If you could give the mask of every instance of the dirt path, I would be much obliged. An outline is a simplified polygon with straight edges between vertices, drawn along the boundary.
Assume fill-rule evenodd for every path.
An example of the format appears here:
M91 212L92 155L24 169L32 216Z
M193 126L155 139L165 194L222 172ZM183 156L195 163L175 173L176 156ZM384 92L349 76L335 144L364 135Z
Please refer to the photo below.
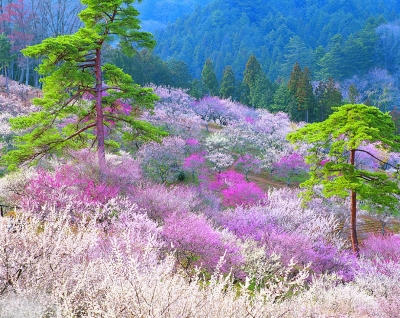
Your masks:
M267 177L258 175L250 174L249 176L249 180L252 181L256 182L260 187L266 191L267 191L272 188L275 188L280 189L288 186L283 182L280 182L271 178L272 177Z

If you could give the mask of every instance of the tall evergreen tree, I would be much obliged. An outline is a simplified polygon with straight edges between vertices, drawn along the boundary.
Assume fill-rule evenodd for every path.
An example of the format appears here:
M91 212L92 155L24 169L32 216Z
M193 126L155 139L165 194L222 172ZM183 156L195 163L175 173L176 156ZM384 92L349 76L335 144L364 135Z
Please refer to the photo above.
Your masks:
M13 57L11 53L11 43L8 37L3 34L0 34L0 64L1 70L2 70L5 77L6 90L7 96L9 95L8 70L8 63L12 61Z
M250 88L247 83L244 80L239 83L237 93L237 100L244 105L250 105Z
M289 91L287 83L282 82L279 86L275 92L273 98L273 102L269 109L270 109L271 112L277 112L282 111L287 113L290 117L292 120L293 116L292 111L297 108L297 103L294 96Z
M302 118L295 118L298 120L305 120L306 122L314 120L315 97L314 97L312 84L311 81L311 74L308 68L306 66L303 71L298 63L296 63L291 74L288 84L288 88L291 94L295 97L297 104L297 108L300 114L302 113L306 115Z
M267 78L266 74L262 70L261 65L253 53L247 61L246 66L244 73L243 83L247 85L249 89L248 101L251 106L255 107L264 108L268 108L272 102L274 90L271 81Z
M207 94L207 89L202 81L203 80L198 80L196 77L190 84L189 94L195 98L197 99L201 99L203 97Z
M250 89L250 104L256 108L263 108L268 109L273 102L274 88L271 82L263 72L257 74L254 83Z
M261 65L254 54L252 54L249 58L246 64L246 67L244 73L244 77L243 81L249 86L250 90L251 90L254 85L255 85L257 77L262 73Z
M84 147L96 143L99 163L100 167L105 164L105 150L106 138L112 136L108 133L119 128L124 139L128 140L140 135L147 139L158 139L163 133L146 122L135 119L137 106L151 108L157 99L150 89L141 87L133 82L132 78L114 65L103 63L102 58L103 50L107 43L118 43L126 54L133 54L135 46L154 47L155 43L151 34L140 31L139 13L133 6L134 0L81 0L87 7L78 14L84 25L75 34L46 39L40 44L29 47L22 51L26 56L44 59L39 68L39 73L46 76L43 80L43 98L38 98L33 101L41 109L28 115L11 120L12 129L22 130L25 134L16 138L15 142L17 149L9 152L4 158L9 165L14 166L19 162L33 160L50 152L60 151L67 146L75 148ZM116 145L116 143L108 138L109 145Z
M169 69L170 74L171 86L176 87L185 88L189 88L192 80L192 77L189 71L188 65L183 61L178 60L174 59L170 59L167 64Z
M219 92L219 84L217 79L212 61L208 58L205 63L202 70L201 77L202 81L205 85L210 95L214 96L218 96Z
M288 85L289 92L293 94L294 95L296 95L297 89L300 81L303 75L300 64L297 62L296 62L291 73L290 78L287 85Z
M220 97L224 98L228 98L235 99L236 97L236 82L235 75L233 71L231 66L227 66L224 70L219 93Z

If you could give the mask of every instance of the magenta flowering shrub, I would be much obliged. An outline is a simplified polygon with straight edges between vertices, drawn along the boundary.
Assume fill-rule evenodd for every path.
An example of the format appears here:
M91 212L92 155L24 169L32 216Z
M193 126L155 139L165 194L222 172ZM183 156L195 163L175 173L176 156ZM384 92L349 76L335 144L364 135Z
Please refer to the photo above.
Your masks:
M118 156L114 155L107 155L106 162L106 166L100 169L97 163L95 154L82 150L84 151L71 152L68 160L63 163L57 162L52 170L47 170L41 167L37 168L35 172L29 176L25 182L24 188L17 203L24 209L40 211L44 205L53 205L57 208L62 208L71 203L75 206L82 204L105 203L119 195L126 195L139 180L141 176L139 165L133 159L127 155ZM64 196L75 197L75 200L68 202Z
M215 176L215 180L210 185L210 189L220 192L223 198L223 204L226 206L251 205L255 204L260 201L265 200L267 197L266 193L255 183L246 181L244 175L234 171L230 170L225 172L220 173Z
M186 141L186 152L190 154L192 153L199 152L202 148L202 146L199 140L195 138L188 138L184 141Z
M74 196L75 200L74 205L81 203L93 203L97 202L104 203L118 195L118 187L113 185L109 186L102 182L94 180L88 176L77 174L73 166L65 165L52 172L39 167L35 176L30 179L25 189L24 195L21 199L20 203L24 209L32 209L37 211L41 211L43 206L48 205L53 205L57 208L65 207L67 203L64 196Z
M284 156L277 162L272 165L273 169L273 175L278 176L276 177L285 178L287 186L289 186L293 178L300 175L304 174L309 170L309 165L304 162L304 157L297 153L294 153Z
M340 251L332 245L321 240L312 243L309 237L299 233L273 232L265 239L267 253L275 253L280 255L284 264L289 264L290 259L294 259L297 263L304 265L311 263L310 268L311 272L317 275L324 274L330 274L334 273L341 277L342 281L347 282L353 280L357 266L357 260L355 255L348 251Z
M375 234L371 234L369 237L362 242L361 254L366 258L373 260L376 258L378 258L385 262L391 262L400 263L400 235L396 234L391 234L383 236Z
M260 210L247 210L244 206L239 206L234 209L225 210L224 212L215 217L216 220L219 224L233 233L239 238L243 240L250 238L258 242L264 241L265 236L272 232L276 231L277 227L275 223L271 219L264 211Z
M195 181L195 176L200 174L202 170L206 168L206 165L205 152L200 152L202 153L193 153L187 157L185 159L183 165L183 169L191 174L192 178L192 181Z
M238 248L230 244L225 244L222 239L222 235L211 226L204 216L190 213L184 214L173 213L166 218L163 228L162 235L166 242L166 245L171 247L170 250L174 252L180 267L190 274L196 266L204 269L209 272L215 270L221 258L224 257L224 261L220 270L224 273L228 273L232 267L238 268L243 261Z

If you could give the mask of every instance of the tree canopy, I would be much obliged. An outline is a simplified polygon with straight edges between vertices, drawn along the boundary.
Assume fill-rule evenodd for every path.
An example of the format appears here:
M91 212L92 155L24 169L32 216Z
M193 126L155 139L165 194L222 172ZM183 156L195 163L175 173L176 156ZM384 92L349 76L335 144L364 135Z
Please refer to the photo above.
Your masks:
M315 193L315 186L322 185L322 194L326 197L336 196L342 198L351 197L351 215L352 239L353 250L358 253L358 244L356 230L356 197L376 212L381 212L388 209L393 213L398 213L398 206L400 191L398 180L398 167L391 166L392 170L372 169L356 164L357 157L361 154L367 155L383 166L385 162L363 146L370 145L386 151L396 151L400 149L399 136L395 134L396 129L389 113L382 113L378 108L361 104L348 104L340 107L334 107L335 112L322 122L309 124L288 135L288 139L292 142L301 142L310 144L309 153L305 160L310 166L310 178L300 185L306 188L305 199L309 200Z

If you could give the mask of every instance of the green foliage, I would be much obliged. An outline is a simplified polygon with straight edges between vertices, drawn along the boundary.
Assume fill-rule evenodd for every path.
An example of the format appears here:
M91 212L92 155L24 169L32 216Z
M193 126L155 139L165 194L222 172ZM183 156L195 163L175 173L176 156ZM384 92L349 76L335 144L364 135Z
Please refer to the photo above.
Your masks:
M10 168L14 168L21 162L35 160L49 153L59 153L66 147L75 149L92 146L97 141L99 158L104 158L104 145L118 146L113 140L113 133L120 132L125 140L134 138L146 140L152 139L159 140L165 133L151 125L135 119L139 108L152 108L158 97L148 88L143 88L133 82L132 78L116 66L101 62L102 51L106 42L118 43L124 53L133 54L136 46L154 47L155 43L150 33L140 31L138 12L132 5L135 1L131 0L81 0L87 6L79 15L84 25L74 34L45 39L42 43L28 47L22 51L26 56L39 58L43 61L37 70L43 77L43 97L34 99L34 104L40 107L40 110L11 120L12 129L23 133L15 138L16 149L9 152L2 159Z
M277 112L282 111L287 113L293 119L295 114L292 112L295 112L297 107L295 98L290 92L287 83L282 82L278 87L273 97L273 102L271 106L270 104L269 110L272 112Z
M235 99L236 95L236 82L235 75L233 71L231 66L227 66L224 70L223 76L219 93L220 97L226 99L228 98Z
M219 92L219 84L217 79L212 61L209 59L207 59L203 67L203 69L201 75L202 81L207 89L209 94L212 96L218 96Z
M311 75L309 70L306 66L303 71L297 62L293 68L288 84L289 91L296 100L297 108L297 112L293 110L291 115L293 120L305 120L306 122L314 120L315 102L315 98L313 93L313 89L311 81Z
M251 54L246 64L246 67L244 73L244 82L249 86L250 90L254 87L255 84L258 76L260 76L262 73L261 65L254 54Z
M0 35L0 69L3 70L3 74L5 75L6 81L6 87L7 95L9 94L8 75L8 64L16 57L11 53L11 49L12 45L11 42L7 36L6 37L3 33L1 34Z
M207 89L202 81L197 79L194 79L191 83L190 87L189 92L190 95L197 99L201 99L203 97L207 94Z
M312 64L312 56L309 49L307 49L305 42L298 36L294 36L290 38L289 43L285 46L284 51L284 58L285 62L282 66L281 76L288 78L292 69L293 65L296 63L310 67Z
M241 103L245 105L250 105L250 88L245 81L241 81L238 86L237 95L237 100Z
M14 57L12 56L11 51L11 42L8 37L1 33L0 36L0 64L7 63L13 60Z
M250 104L256 108L260 108L269 109L271 104L273 103L273 98L275 91L275 86L271 82L262 71L261 73L256 75L255 81L250 90Z
M389 208L393 213L397 213L398 197L400 193L397 177L397 170L395 176L386 171L372 171L353 165L349 160L349 152L355 150L356 154L361 151L359 147L364 143L377 143L382 149L396 151L400 150L399 137L395 135L396 128L389 114L381 112L378 108L361 104L349 104L334 108L335 112L328 117L324 122L309 124L288 135L288 139L294 143L306 143L310 145L309 154L306 158L306 162L310 165L310 178L301 185L306 188L305 199L309 200L315 193L314 186L322 184L322 194L327 197L335 196L344 198L349 196L349 191L355 191L361 200L368 205L373 205L376 212L382 211Z
M292 65L297 62L311 70L318 80L326 80L331 76L337 80L342 80L344 76L365 73L368 68L380 66L383 57L376 54L378 46L374 29L385 19L389 21L397 19L400 11L400 5L397 0L336 1L332 0L322 1L273 0L265 1L230 1L217 0L196 9L189 15L185 16L156 33L157 42L156 53L166 59L172 57L186 62L193 75L199 79L204 62L208 57L212 58L218 79L226 65L231 65L237 79L241 77L247 59L253 53L261 63L262 68L271 81L282 75L287 81ZM342 38L340 45L335 46L327 43L339 33Z
M244 102L248 98L248 102L244 103L250 105L256 108L268 108L272 103L275 90L276 89L261 68L261 65L253 53L247 61L245 70L243 74L244 75L243 82L246 86L242 87L242 93L246 93L246 98L241 97ZM248 92L245 91L248 87Z

